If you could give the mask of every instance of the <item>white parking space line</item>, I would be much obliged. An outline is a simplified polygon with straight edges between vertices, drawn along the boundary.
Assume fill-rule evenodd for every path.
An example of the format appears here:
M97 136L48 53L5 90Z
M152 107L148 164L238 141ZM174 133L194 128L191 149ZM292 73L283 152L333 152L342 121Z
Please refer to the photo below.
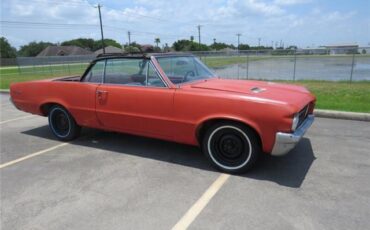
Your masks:
M173 230L178 230L187 229L190 225L196 218L206 206L209 202L220 189L228 179L231 176L228 174L221 174L213 183L193 205L177 223L172 229Z
M26 115L28 116L24 116L16 118L3 121L0 122L0 125L3 124L10 122L19 120L28 118L32 117L36 117L33 115Z
M39 151L17 159L12 161L7 162L0 165L0 169L10 166L23 161L40 155L46 153L64 146L68 145L70 143L64 143L57 145L44 150Z

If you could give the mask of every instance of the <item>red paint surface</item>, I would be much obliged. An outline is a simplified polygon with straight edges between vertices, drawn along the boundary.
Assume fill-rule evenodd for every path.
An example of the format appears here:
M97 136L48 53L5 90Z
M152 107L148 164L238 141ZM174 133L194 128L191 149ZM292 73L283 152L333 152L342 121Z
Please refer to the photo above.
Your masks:
M271 152L275 139L276 132L290 132L293 114L296 113L309 103L314 103L315 97L303 87L257 81L233 80L224 80L215 78L186 84L176 87L167 79L168 88L157 88L102 84L82 82L72 82L49 80L34 81L12 84L10 90L13 101L18 108L26 112L43 115L41 107L48 103L55 103L64 106L72 115L78 124L82 126L128 133L152 137L194 145L198 145L197 133L204 123L213 119L227 119L241 122L253 128L260 135L263 151ZM259 87L265 90L257 94L250 91L254 87ZM312 114L313 106L310 110Z

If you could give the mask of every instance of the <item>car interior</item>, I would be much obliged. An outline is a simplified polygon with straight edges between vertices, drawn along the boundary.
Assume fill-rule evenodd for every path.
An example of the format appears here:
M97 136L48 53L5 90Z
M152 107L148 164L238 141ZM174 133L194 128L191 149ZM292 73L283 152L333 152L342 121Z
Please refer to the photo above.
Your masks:
M121 61L114 62L116 61L107 62L104 82L110 84L116 84L136 86L145 86L162 87L166 87L162 81L157 74L152 68L147 60L138 61L138 66L134 67L130 66L124 67L124 61L120 62ZM99 72L94 69L95 65L89 72L86 77L84 81L95 82L100 82L99 80L97 81L96 78L101 76L103 72L101 68ZM150 66L152 71L147 71ZM148 78L145 76L148 72Z

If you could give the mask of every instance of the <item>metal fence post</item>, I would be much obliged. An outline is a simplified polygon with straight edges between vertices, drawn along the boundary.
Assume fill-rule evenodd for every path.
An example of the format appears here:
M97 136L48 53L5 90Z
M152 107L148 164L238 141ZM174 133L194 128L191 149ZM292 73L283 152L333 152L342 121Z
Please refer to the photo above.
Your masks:
M296 55L296 51L294 51L294 64L293 77L293 81L295 81L296 69L296 59L297 59Z
M350 83L352 83L353 74L355 59L355 53L353 53L352 58L351 72L350 75Z
M35 67L35 63L32 64L33 74L37 74L38 73Z
M48 62L49 68L51 75L54 75L50 61L49 59Z
M247 53L246 62L246 79L248 79L249 71L249 53Z
M70 67L69 62L68 60L67 62L67 66L69 75L71 75Z
M17 59L15 59L17 64L18 70L18 74L21 74L22 73L18 59L18 57L15 58Z
M237 79L239 80L240 79L239 74L240 70L239 72L239 63L237 63Z

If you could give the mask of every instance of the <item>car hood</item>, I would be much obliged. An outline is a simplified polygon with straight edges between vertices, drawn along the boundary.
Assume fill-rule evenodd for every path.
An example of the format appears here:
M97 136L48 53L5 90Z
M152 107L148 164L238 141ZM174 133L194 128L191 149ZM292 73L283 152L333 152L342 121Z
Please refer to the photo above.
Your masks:
M248 80L238 80L216 79L210 79L205 81L195 82L189 86L193 89L198 89L209 90L221 92L227 92L240 94L248 96L249 99L261 101L270 102L289 104L293 105L297 109L301 109L310 102L315 100L315 98L305 87L296 85L276 83L274 82L254 81Z

